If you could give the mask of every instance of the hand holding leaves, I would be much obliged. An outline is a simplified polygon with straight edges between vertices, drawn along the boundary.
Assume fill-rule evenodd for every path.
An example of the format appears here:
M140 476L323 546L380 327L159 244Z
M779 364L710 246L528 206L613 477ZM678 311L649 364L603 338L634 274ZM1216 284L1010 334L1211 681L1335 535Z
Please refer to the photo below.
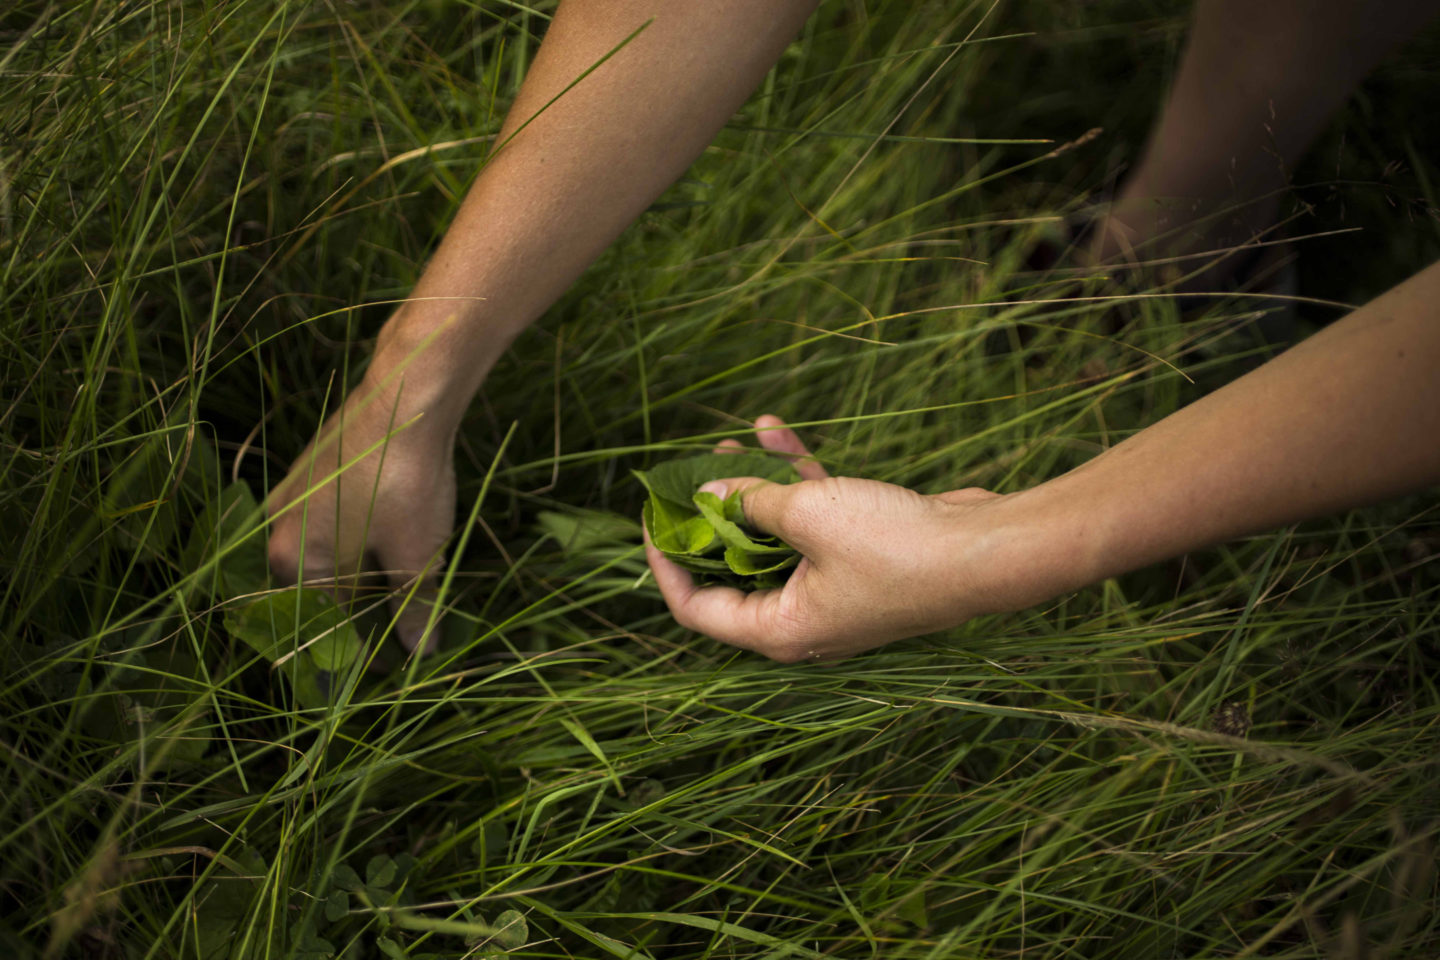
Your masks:
M1025 565L1003 508L1009 498L974 488L927 496L895 485L864 479L830 477L780 419L766 416L756 421L757 435L765 449L793 458L800 482L778 483L759 475L707 481L693 497L697 511L719 539L722 528L709 513L733 525L741 520L770 539L746 535L754 544L777 542L793 547L802 557L782 585L747 593L732 586L704 586L694 580L696 551L676 555L666 548L692 548L706 537L688 520L669 526L664 543L656 533L661 521L646 513L647 555L656 581L675 618L683 625L721 641L785 662L842 658L894 640L956 625L979 613L1018 608L1034 601L1027 586ZM752 455L716 453L721 455L750 466Z

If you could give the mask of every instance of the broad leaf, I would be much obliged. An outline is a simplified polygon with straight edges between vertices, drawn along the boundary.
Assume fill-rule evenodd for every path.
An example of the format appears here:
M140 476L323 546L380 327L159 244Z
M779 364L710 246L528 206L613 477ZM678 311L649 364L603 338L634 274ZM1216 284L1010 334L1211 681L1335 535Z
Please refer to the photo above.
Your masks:
M348 913L350 908L349 894L344 890L332 890L328 895L325 901L325 918L331 923L342 921Z
M323 634L309 643L308 650L310 657L319 669L331 672L338 672L349 666L362 652L363 645L358 632L353 624L347 620L340 620L332 627L325 628Z
M691 556L703 553L716 541L715 529L693 510L686 512L667 501L653 497L647 502L643 515L646 526L656 547L668 555Z
M244 596L264 590L267 584L267 567L265 536L252 521L259 518L259 505L245 482L237 481L225 487L197 518L181 556L181 563L188 570L203 569L212 564L202 578L208 592L230 598Z
M238 609L227 612L225 622L227 631L271 662L285 658L281 670L291 682L298 702L307 707L326 706L330 701L331 674L344 669L360 655L363 645L354 627L329 595L317 589L296 587L263 595Z
M683 568L695 573L706 574L729 574L733 572L725 561L718 557L701 557L676 554L669 557Z
M366 881L367 885L378 887L389 887L396 878L397 866L394 860L390 856L381 854L372 857L368 862L366 868Z
M799 553L778 539L746 528L740 493L722 499L698 488L709 481L739 476L754 476L774 482L795 482L801 478L789 462L763 453L711 454L673 460L636 475L651 493L643 509L643 519L653 544L676 563L695 574L702 583L719 583L749 589L767 589L782 585L787 571L798 563Z
M516 910L510 909L501 913L496 919L494 925L498 929L493 938L494 942L499 946L507 950L517 949L526 943L529 937L527 923L523 914Z
M640 536L633 519L603 511L577 509L563 513L552 511L542 511L537 518L542 531L556 540L565 554L570 555L582 553L594 547L610 544L633 544Z
M344 615L329 595L314 588L295 587L266 594L226 614L226 625L232 635L242 640L267 659L273 661L323 632L343 623Z

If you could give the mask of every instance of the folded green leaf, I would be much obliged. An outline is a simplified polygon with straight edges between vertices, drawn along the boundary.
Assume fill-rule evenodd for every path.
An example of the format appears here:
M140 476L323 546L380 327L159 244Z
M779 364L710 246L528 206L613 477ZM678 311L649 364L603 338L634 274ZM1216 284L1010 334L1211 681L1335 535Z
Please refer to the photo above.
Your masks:
M705 574L729 574L734 572L731 568L723 559L702 557L678 554L672 555L666 554L680 566L694 573Z
M660 550L668 555L685 556L700 554L706 551L716 539L715 530L698 515L683 513L672 504L652 497L644 509L643 516L646 528L650 530L652 541Z
M745 589L766 589L782 586L787 572L799 562L799 553L774 537L747 528L739 492L722 500L713 494L698 489L709 481L740 476L751 476L782 483L799 481L799 475L788 461L763 453L701 455L670 461L636 475L650 493L642 515L652 543L668 557L706 584L720 583Z
M707 521L726 547L752 554L765 554L770 553L793 554L793 548L778 542L772 537L762 536L754 540L742 530L737 522L728 519L727 515L734 516L734 510L740 510L740 494L731 495L723 502L714 493L700 492L694 495L693 502L703 518ZM733 500L735 506L733 511L730 505Z
M205 591L221 597L235 598L265 590L268 566L265 533L254 524L260 517L258 503L245 482L237 481L227 486L206 507L197 518L181 555L181 563L186 570L206 570L200 581Z
M757 576L781 571L796 565L800 559L798 553L792 549L787 549L784 556L778 558L772 553L763 554L750 552L732 547L727 547L725 553L725 563L732 572L742 576Z

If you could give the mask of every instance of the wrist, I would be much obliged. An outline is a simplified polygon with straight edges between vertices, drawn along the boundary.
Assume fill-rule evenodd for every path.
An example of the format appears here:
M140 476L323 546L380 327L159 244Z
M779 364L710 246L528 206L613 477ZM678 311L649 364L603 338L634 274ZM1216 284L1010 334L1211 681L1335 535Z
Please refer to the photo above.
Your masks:
M364 388L374 396L372 404L397 423L421 416L415 427L427 433L453 433L458 427L471 400L511 339L486 334L473 304L452 304L446 301L404 304L381 329L372 359L364 375Z
M1068 488L1063 477L1022 491L1002 495L990 494L985 499L962 506L963 511L950 526L951 556L967 557L957 585L963 594L962 608L968 608L972 615L1011 612L1035 606L1106 577L1103 538L1086 499Z

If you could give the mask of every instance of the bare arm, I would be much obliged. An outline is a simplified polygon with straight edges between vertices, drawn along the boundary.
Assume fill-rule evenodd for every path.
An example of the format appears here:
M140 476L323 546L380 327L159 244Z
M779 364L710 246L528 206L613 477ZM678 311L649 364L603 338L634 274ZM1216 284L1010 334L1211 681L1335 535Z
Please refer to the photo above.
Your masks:
M1050 528L1052 592L1072 588L1206 545L1423 488L1440 480L1440 264L1436 264L1259 368L1159 422L1062 477L1014 497L1014 511L1029 539Z
M701 633L784 660L846 656L889 641L958 624L976 614L1020 609L1116 574L1230 538L1440 483L1440 264L1436 264L1269 363L1150 427L1075 470L1028 490L1004 496L970 488L927 497L894 485L853 478L820 478L788 486L737 478L710 488L721 497L742 488L747 519L798 548L806 557L782 590L745 594L725 588L696 588L686 572L649 548L655 578L677 619ZM803 449L791 431L761 418L762 444L789 453Z
M501 148L475 183L449 231L411 295L413 301L387 325L375 363L382 371L447 317L457 315L459 324L439 336L444 342L417 361L426 381L414 401L447 426L458 420L483 377L514 336L552 304L639 213L684 172L774 64L819 0L729 0L723 3L664 0L567 0L559 9L500 134ZM578 78L623 43L623 47L576 84Z
M496 142L501 144L473 185L455 220L405 305L386 323L365 377L271 495L270 564L280 578L347 582L365 566L379 566L394 587L413 593L397 622L401 638L413 649L425 636L443 548L455 522L454 435L470 400L501 353L521 330L542 313L651 201L684 171L769 70L818 0L564 0ZM356 458L339 479L325 482L343 464Z

